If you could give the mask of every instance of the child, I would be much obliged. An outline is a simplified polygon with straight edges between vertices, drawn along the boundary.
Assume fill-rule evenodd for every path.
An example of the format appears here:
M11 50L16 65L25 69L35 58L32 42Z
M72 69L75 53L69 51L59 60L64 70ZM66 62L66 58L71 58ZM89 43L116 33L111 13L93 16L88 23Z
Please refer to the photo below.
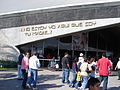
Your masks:
M88 86L89 90L100 90L100 82L97 78L91 77L88 81Z
M81 76L81 72L79 70L77 73L77 77L76 81L77 81L75 85L75 87L77 90L80 85L81 87L81 80L82 80Z

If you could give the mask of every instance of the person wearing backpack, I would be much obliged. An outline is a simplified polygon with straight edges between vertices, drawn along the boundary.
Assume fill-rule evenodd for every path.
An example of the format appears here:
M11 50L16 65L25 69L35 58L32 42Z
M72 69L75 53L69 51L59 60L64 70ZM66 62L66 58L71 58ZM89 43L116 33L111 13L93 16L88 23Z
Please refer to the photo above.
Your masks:
M70 83L69 87L74 87L76 82L77 72L78 70L77 65L77 61L78 61L77 57L74 56L73 58L72 67L72 79Z
M85 58L83 63L81 64L80 68L82 80L80 89L83 90L87 87L87 85L89 77L89 72L93 71L92 70L91 66L88 64L88 60L89 59Z

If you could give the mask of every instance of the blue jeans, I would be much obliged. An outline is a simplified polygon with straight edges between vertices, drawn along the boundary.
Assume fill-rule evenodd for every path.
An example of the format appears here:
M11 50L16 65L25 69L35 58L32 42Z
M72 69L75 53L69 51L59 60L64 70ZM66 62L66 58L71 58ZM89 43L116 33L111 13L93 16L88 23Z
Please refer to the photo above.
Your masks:
M70 83L70 85L73 85L74 86L76 82L76 78L77 76L76 72L74 73L72 73L72 79Z
M103 76L101 74L99 79L101 83L103 80L103 86L102 90L107 90L108 78L108 76Z
M78 81L76 82L74 87L77 89L81 84L81 81Z
M22 78L22 74L21 65L18 65L18 79L21 79Z
M91 77L95 77L95 72L92 72L88 75Z
M120 79L120 69L116 70L118 71L118 79Z
M86 88L88 82L88 78L90 77L87 76L82 76L82 79L81 88L84 89Z
M69 69L62 68L62 83L65 83L65 79L67 84L69 84L70 83L69 78Z
M31 87L31 84L33 84L33 88L36 88L36 86L38 75L38 70L36 69L29 69L30 73L30 77L28 81L28 83Z

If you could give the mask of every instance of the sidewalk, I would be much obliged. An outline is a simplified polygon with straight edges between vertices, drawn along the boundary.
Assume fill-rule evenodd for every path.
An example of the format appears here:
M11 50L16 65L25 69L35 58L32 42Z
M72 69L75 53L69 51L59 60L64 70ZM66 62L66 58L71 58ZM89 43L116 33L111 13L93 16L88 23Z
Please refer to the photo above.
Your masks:
M74 90L74 89L69 87L65 84L62 84L61 81L61 73L63 72L59 71L52 71L45 69L43 69L43 68L39 70L38 85L37 83L38 90ZM0 90L24 90L21 87L21 82L22 82L21 80L17 80L17 70L13 69L10 70L0 71ZM108 90L120 90L120 80L117 80L116 72L112 72L112 75L110 76L109 77ZM71 80L71 75L73 74L70 74L70 78Z

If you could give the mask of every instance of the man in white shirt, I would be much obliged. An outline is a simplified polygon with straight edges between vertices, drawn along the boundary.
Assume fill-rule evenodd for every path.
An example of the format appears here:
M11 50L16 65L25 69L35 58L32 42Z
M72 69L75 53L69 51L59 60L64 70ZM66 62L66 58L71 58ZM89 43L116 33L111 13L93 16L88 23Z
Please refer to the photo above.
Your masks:
M84 57L83 53L80 53L80 55L78 59L77 66L79 69L81 65L84 61Z
M29 66L30 74L30 78L28 82L28 83L30 86L31 88L31 84L33 84L32 88L35 89L37 89L36 86L38 74L38 69L40 66L40 62L38 58L37 57L37 52L36 54L34 51L33 56L30 57L29 62Z
M83 63L84 61L84 54L82 53L80 53L79 61L77 61Z
M118 80L120 80L120 58L119 56L119 61L118 61L116 66L115 69L116 70L118 71Z

